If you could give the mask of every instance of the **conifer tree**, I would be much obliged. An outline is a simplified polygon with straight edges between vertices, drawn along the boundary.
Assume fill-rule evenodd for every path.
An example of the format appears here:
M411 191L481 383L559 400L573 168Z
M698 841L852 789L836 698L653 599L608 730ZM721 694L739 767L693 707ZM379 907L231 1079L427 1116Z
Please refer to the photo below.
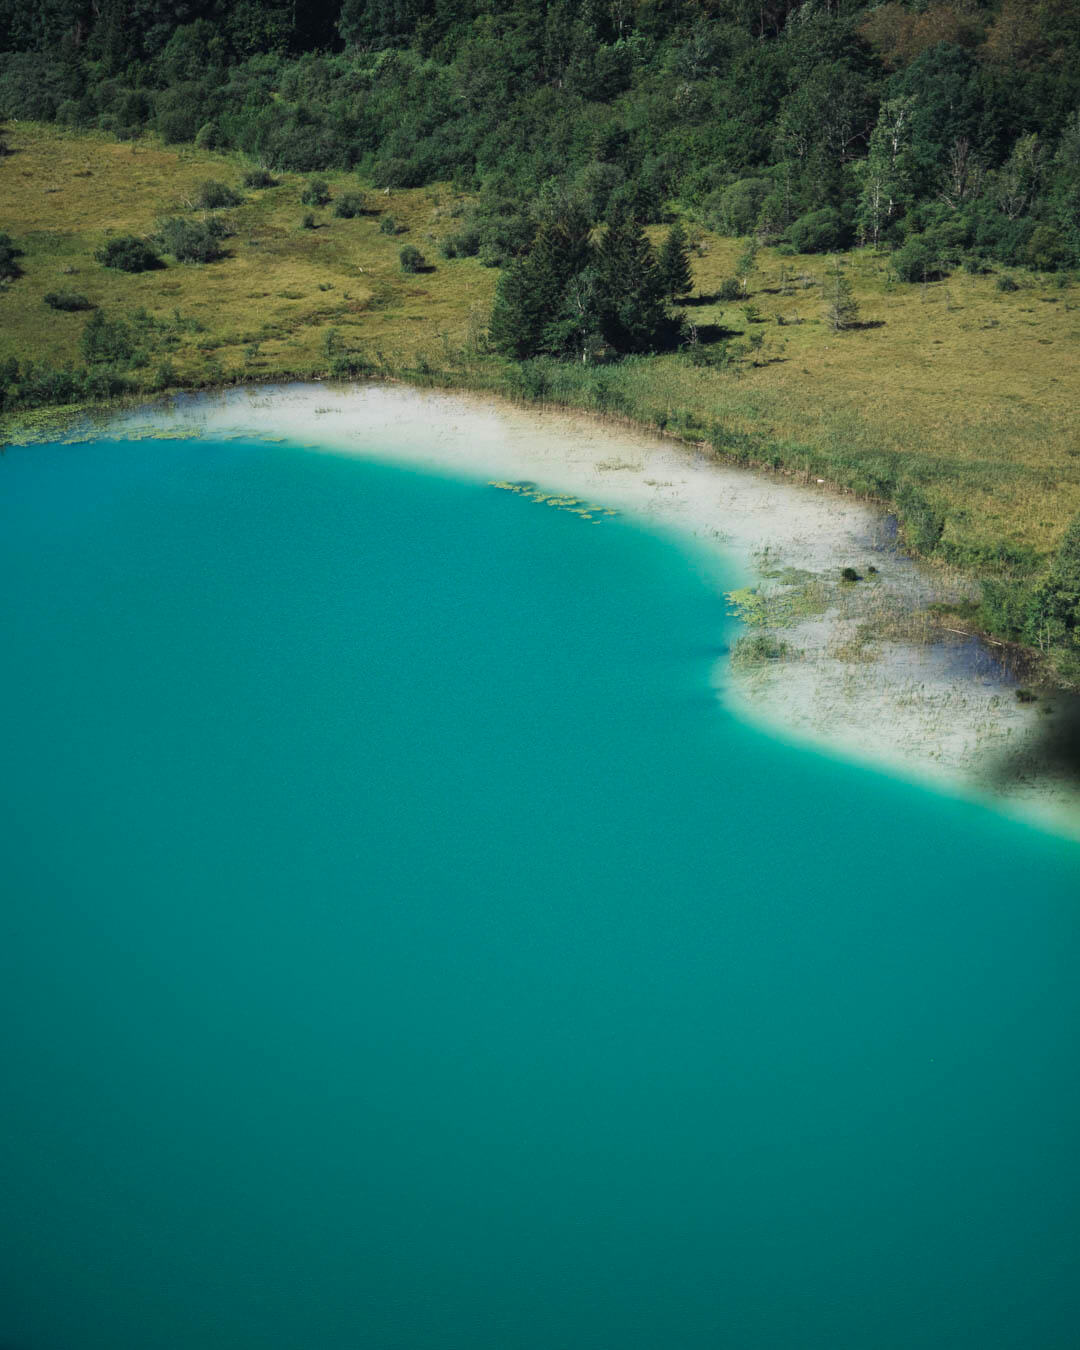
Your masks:
M677 220L670 229L660 252L658 264L666 295L672 300L689 294L693 287L693 281L686 235L682 222Z
M854 296L851 284L841 267L838 259L834 259L828 273L824 290L825 300L825 317L835 332L854 326L858 319L859 308Z
M489 331L494 349L517 359L541 353L562 354L574 350L585 329L596 326L583 313L579 298L581 288L577 280L587 267L590 259L587 222L572 208L542 224L529 254L506 269L497 284Z
M609 225L596 250L595 302L599 329L610 346L619 352L640 352L654 349L670 337L674 325L667 308L664 281L651 246L640 224L628 213L620 213Z

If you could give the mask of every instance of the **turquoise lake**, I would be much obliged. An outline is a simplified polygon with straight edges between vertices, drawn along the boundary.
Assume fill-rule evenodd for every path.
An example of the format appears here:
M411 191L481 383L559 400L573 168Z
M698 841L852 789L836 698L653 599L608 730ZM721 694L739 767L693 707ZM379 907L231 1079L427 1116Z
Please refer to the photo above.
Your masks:
M716 563L620 517L595 524L488 487L278 444L168 440L9 448L0 460L0 875L4 879L0 952L0 1348L11 1350L796 1350L1072 1350L1080 1319L1080 847L1002 816L783 744L730 718L715 701L711 668L734 632Z

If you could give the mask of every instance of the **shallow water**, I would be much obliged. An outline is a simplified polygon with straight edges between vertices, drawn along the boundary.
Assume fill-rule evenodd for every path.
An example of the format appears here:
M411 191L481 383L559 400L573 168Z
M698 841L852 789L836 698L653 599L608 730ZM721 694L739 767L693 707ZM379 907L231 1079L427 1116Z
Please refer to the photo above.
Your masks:
M709 688L716 648L732 635L713 564L622 519L593 524L504 492L281 445L163 441L13 448L0 461L2 863L0 1229L0 1344L7 1350L340 1350L777 1347L1072 1347L1080 1308L1079 847L958 802L779 744L725 716Z

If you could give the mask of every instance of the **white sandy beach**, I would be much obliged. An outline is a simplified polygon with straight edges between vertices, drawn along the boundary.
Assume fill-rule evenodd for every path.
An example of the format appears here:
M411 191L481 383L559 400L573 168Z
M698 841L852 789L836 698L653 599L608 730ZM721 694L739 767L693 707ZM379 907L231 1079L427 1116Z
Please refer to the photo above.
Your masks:
M928 627L920 612L932 601L966 595L964 584L917 565L897 551L888 519L871 507L814 485L796 485L770 475L723 465L707 453L580 415L527 409L490 399L380 384L352 386L300 385L242 388L143 407L111 418L101 434L138 436L163 433L282 439L325 452L360 454L473 480L535 484L540 493L566 494L676 531L736 570L744 589L738 610L756 622L746 630L783 645L781 659L719 661L714 675L718 696L731 711L776 733L946 790L993 797L998 806L1080 834L1080 792L1045 769L1036 747L1058 713L1053 697L1022 704L991 645ZM999 764L1019 756L1029 762L999 780ZM863 580L845 584L839 576L843 567L854 567Z

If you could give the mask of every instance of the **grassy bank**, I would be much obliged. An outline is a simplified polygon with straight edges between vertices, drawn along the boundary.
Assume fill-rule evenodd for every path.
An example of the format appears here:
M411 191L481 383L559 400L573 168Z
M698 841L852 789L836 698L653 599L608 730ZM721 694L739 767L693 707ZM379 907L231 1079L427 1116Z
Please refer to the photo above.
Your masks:
M152 234L162 216L203 217L194 204L207 178L239 188L248 164L208 152L130 143L24 124L9 128L10 155L0 160L0 226L21 250L20 275L0 289L0 360L82 366L86 313L50 309L45 294L68 291L128 324L137 353L123 377L134 391L337 374L379 373L585 408L710 443L718 452L873 496L899 509L910 545L931 557L1025 587L1045 571L1070 519L1080 510L1080 448L1075 431L1080 374L1080 287L1067 278L1015 273L1016 289L1001 289L1002 275L963 275L919 286L893 281L887 259L863 250L843 257L860 309L860 327L836 334L822 318L826 259L762 250L737 302L717 298L743 245L702 231L694 258L695 294L682 311L701 339L693 350L591 368L539 362L513 366L485 352L483 332L497 273L471 258L443 259L438 243L459 228L465 203L445 187L368 194L364 215L335 217L335 200L364 187L353 176L326 174L332 201L321 207L301 202L305 178L281 173L274 187L241 190L242 203L217 213L229 229L220 261L130 274L103 267L93 256L111 236ZM432 269L407 274L398 261L404 244L420 249ZM979 621L1000 631L1005 620L986 610Z

